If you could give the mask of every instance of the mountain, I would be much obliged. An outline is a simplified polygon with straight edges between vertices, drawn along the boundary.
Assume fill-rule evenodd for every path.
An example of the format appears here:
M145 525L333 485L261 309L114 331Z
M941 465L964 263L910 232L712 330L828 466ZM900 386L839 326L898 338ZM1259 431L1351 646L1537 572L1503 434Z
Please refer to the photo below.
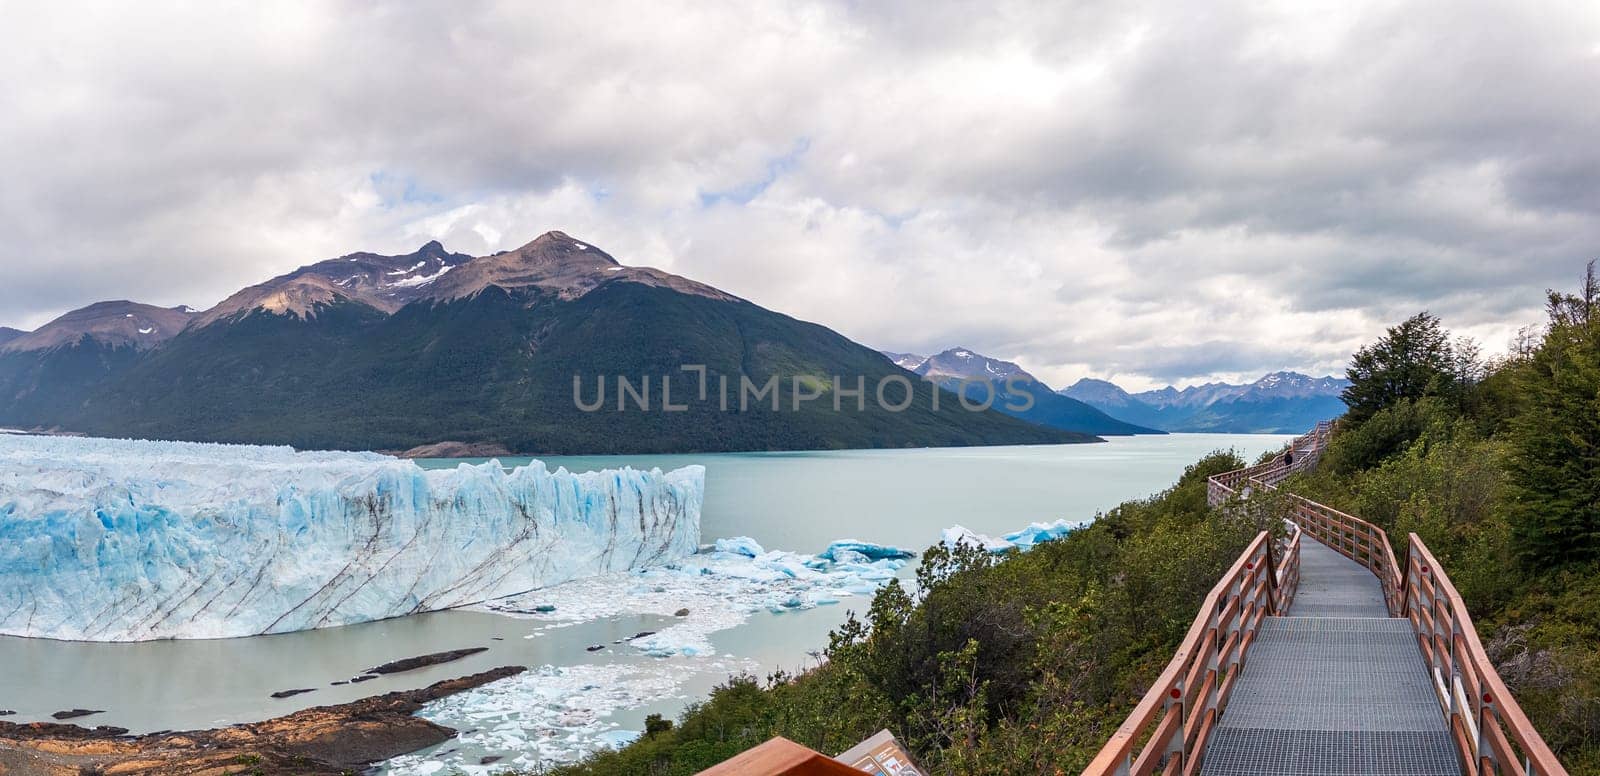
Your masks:
M928 358L917 354L907 353L899 353L887 351L880 351L887 357L897 366L908 371L916 371Z
M1158 407L1140 400L1113 383L1091 378L1084 378L1058 392L1062 395L1079 400L1117 419L1147 427L1173 431L1175 413L1165 413Z
M4 349L5 344L28 333L27 332L9 327L0 327L0 349Z
M471 260L469 255L448 253L438 241L430 241L411 254L388 256L369 253L356 253L316 263L239 291L196 318L195 325L200 328L225 319L236 319L259 311L304 318L314 316L320 307L346 303L362 305L387 314L429 294L430 286L448 272Z
M49 426L57 424L26 419L70 419L90 394L102 388L110 378L123 372L143 354L169 340L189 324L193 313L188 307L164 308L122 300L96 303L67 313L32 332L11 334L0 341L0 415L19 424Z
M650 268L628 267L593 245L552 231L515 250L475 258L448 252L435 242L400 256L357 253L313 264L235 293L154 348L118 348L92 381L67 386L78 372L54 371L54 385L35 368L29 383L67 397L59 402L16 401L6 386L13 368L0 361L0 425L58 427L104 436L290 444L298 447L401 450L448 441L540 454L704 451L1044 443L1094 441L1094 436L1032 425L996 411L967 411L949 394L933 407L934 387L920 384L902 412L877 403L873 388L886 379L889 404L903 398L893 380L911 381L875 352L821 326L776 313L702 283Z
M1332 376L1315 378L1297 373L1281 371L1269 374L1250 384L1234 385L1223 383L1210 383L1186 388L1180 391L1170 386L1133 395L1134 399L1158 408L1199 408L1217 403L1242 399L1257 401L1338 395L1349 382Z
M1015 377L1022 381L1040 382L1015 363L983 356L965 348L958 347L927 357L914 372L931 379L975 379L1004 382L1008 378Z
M65 346L76 346L86 338L109 347L128 347L138 350L152 348L171 338L188 325L192 315L187 307L163 308L122 300L96 303L64 314L30 333L22 333L0 344L0 349L10 352L27 351L44 351Z
M1332 376L1318 378L1280 370L1249 384L1208 383L1179 390L1171 386L1132 395L1112 383L1085 377L1061 393L1083 401L1118 419L1171 431L1245 433L1298 433L1322 420L1341 416L1346 408L1339 396L1349 382Z
M959 346L931 356L905 353L882 352L895 364L953 391L965 390L970 402L981 403L993 396L993 408L1039 425L1102 435L1120 435L1162 433L1156 429L1118 419L1080 400L1059 394L1015 363L991 358Z

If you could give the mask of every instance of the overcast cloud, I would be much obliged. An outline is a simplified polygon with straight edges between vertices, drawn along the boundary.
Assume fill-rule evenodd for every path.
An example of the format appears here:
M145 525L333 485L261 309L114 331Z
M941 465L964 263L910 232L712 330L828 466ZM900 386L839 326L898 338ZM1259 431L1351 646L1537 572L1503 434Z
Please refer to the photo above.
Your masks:
M0 3L7 40L0 62L0 324L30 329L69 309L109 297L206 308L238 288L303 264L357 250L405 252L434 237L455 251L479 254L514 247L552 228L598 244L626 263L662 266L884 349L925 352L959 344L1021 363L1054 385L1092 374L1134 386L1251 377L1280 367L1328 374L1385 325L1425 307L1495 351L1540 314L1543 288L1573 286L1585 260L1600 257L1600 5L1593 2L1099 2L645 3L185 4Z

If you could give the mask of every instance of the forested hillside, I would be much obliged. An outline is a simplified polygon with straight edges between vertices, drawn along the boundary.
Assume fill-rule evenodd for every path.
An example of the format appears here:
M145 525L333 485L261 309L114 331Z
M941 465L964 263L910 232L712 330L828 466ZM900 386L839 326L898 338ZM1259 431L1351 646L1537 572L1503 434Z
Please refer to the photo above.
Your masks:
M1268 507L1250 517L1206 508L1205 477L1242 465L1234 456L1218 452L1190 467L1173 489L1146 500L1125 503L1065 539L1004 557L934 547L924 555L914 589L891 584L877 595L868 612L833 634L822 665L802 675L734 679L675 723L656 720L639 743L556 772L566 774L690 774L778 734L828 753L842 750L885 726L895 731L935 774L1056 774L1077 772L1112 732L1170 657L1205 593L1258 529L1279 524ZM1465 595L1485 644L1522 706L1573 774L1600 774L1600 405L1600 290L1591 272L1578 294L1551 293L1548 322L1506 357L1484 363L1471 341L1452 340L1437 319L1423 312L1354 355L1346 399L1352 411L1337 430L1321 468L1289 488L1377 522L1394 537L1421 534Z
M531 454L827 449L1095 442L1088 429L1124 427L1087 407L1076 425L1039 426L993 409L971 409L827 327L783 315L700 283L649 268L626 267L592 244L552 231L515 250L473 258L431 242L412 253L393 257L361 252L322 261L244 289L203 313L111 301L72 312L0 349L0 425L28 429L59 429L101 436L291 445L302 448L403 450L443 442L476 444Z

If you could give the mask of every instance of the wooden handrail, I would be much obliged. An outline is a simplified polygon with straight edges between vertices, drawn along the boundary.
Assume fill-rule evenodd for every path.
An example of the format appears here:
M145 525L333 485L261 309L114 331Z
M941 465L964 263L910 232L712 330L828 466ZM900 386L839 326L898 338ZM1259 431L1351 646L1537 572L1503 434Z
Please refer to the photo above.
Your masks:
M1267 614L1286 614L1298 587L1300 547L1306 533L1369 570L1379 579L1390 616L1409 618L1467 775L1567 776L1567 772L1518 706L1483 649L1467 609L1439 563L1416 534L1409 534L1406 567L1399 565L1386 532L1374 524L1294 494L1287 494L1292 532L1274 566L1274 548L1268 532L1259 534L1211 592L1168 666L1117 731L1083 772L1084 776L1144 775L1156 772L1190 775L1197 772L1210 731L1221 715L1259 625ZM1331 435L1332 424L1326 421L1291 442L1287 451L1264 463L1208 477L1207 502L1214 507L1259 492L1276 490L1281 481L1316 464ZM1136 756L1136 743L1147 738Z
M1275 612L1274 600L1280 595L1270 533L1263 531L1257 536L1206 596L1198 614L1167 666L1121 726L1091 762L1083 774L1144 776L1155 772L1190 775L1198 772L1199 754L1222 711L1259 625L1270 612ZM1298 562L1298 544L1294 544L1294 561Z
M1464 602L1442 567L1417 534L1408 535L1407 566L1402 588L1404 592L1403 616L1409 617L1431 674L1436 694L1447 716L1469 776L1503 773L1534 776L1566 776L1567 772L1508 691L1483 647Z
M1298 496L1287 494L1290 504L1290 519L1303 530L1324 544L1367 568L1379 579L1390 616L1402 616L1403 598L1401 591L1401 573L1385 531L1372 523Z

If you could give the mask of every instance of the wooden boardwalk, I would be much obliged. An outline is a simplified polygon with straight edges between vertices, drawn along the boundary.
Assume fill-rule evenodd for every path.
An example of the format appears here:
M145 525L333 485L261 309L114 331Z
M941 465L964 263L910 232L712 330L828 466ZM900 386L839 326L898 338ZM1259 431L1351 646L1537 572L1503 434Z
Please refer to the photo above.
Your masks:
M1084 776L1164 774L1168 776L1479 776L1483 774L1566 776L1566 772L1517 705L1487 657L1462 599L1419 536L1409 535L1402 566L1384 531L1371 523L1289 493L1277 493L1282 499L1265 508L1286 510L1289 536L1281 541L1262 531L1211 591L1167 668L1084 772ZM1258 509L1250 498L1274 491L1289 477L1316 464L1332 432L1329 424L1321 424L1264 464L1213 476L1207 484L1210 505L1224 509Z
M1299 588L1287 616L1266 617L1258 632L1233 694L1207 747L1201 770L1203 776L1295 775L1460 776L1462 771L1409 620L1390 617L1378 579L1367 569L1313 539L1301 543Z

